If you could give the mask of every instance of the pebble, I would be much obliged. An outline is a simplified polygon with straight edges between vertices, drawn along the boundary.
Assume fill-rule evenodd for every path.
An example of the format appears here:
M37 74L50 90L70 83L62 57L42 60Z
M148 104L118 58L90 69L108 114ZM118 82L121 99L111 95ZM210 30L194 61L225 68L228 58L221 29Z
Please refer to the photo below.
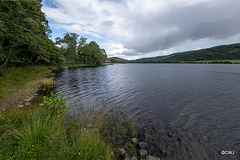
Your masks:
M29 102L25 103L25 105L32 105L30 104L32 103Z
M168 132L168 137L172 137L172 133L170 132Z
M135 144L137 143L137 138L131 138L132 143Z
M2 108L2 111L5 111L7 109Z
M16 106L20 108L24 107L24 106L20 104L18 105Z
M142 157L147 155L147 150L144 149L140 149L139 152Z
M149 155L147 155L146 158L146 160L160 160L160 158Z
M131 160L137 160L137 157L133 156L132 155Z
M147 147L147 143L145 142L140 142L139 145L141 149L146 148Z
M124 156L126 152L123 148L119 148L121 149L119 151L121 156Z
M160 152L164 155L168 154L167 153L167 151L163 150Z

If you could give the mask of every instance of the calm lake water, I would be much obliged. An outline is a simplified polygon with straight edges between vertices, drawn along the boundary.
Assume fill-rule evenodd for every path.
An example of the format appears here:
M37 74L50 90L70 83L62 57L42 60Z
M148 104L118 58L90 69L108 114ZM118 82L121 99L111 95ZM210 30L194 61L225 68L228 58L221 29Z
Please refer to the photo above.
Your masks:
M76 113L80 111L82 104L99 107L103 108L108 111L113 107L119 106L124 113L132 117L141 131L142 136L149 144L149 152L164 159L240 159L240 65L224 64L116 64L101 67L67 68L60 69L56 79L59 81L55 90L55 94L63 93L71 99L70 104L76 103L71 109L71 113ZM234 155L222 155L221 151L234 151ZM167 151L167 155L163 156L161 151ZM169 139L168 132L171 132L173 136Z

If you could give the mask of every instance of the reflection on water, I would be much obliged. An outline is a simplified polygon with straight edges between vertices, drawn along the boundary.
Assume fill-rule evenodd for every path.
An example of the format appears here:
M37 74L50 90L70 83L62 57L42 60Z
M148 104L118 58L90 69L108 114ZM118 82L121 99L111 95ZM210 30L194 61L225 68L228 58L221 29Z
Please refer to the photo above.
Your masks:
M144 134L141 136L150 142L151 153L167 159L236 159L240 158L240 85L240 65L216 64L119 64L100 67L70 68L63 68L57 75L57 81L59 81L55 90L56 94L62 92L71 98L70 103L77 103L71 110L73 113L77 111L80 104L94 105L109 110L112 106L120 105L122 110L128 115L133 117L137 124ZM234 155L221 155L222 150L236 151ZM163 157L160 150L165 150L169 153ZM170 138L166 134L172 132L174 136Z

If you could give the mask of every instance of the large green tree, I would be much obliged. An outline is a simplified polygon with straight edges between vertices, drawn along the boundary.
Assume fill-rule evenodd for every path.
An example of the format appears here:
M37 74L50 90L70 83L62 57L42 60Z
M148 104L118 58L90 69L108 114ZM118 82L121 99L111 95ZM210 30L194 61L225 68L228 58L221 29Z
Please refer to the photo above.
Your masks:
M100 48L98 44L96 42L92 41L88 44L86 44L82 46L79 46L78 51L80 59L81 64L82 63L94 65L102 65L107 58L107 55L105 50Z
M54 40L56 40L56 45L59 45L63 52L64 58L65 56L65 61L68 62L76 62L78 59L78 55L76 49L77 51L78 37L80 36L75 33L66 33L63 38L58 37Z
M39 63L58 63L64 60L60 50L49 38L51 31L48 25L45 14L41 10L42 5L40 0L9 0L7 1L0 1L0 64L0 68L6 66L9 62L13 62L32 63L32 64Z

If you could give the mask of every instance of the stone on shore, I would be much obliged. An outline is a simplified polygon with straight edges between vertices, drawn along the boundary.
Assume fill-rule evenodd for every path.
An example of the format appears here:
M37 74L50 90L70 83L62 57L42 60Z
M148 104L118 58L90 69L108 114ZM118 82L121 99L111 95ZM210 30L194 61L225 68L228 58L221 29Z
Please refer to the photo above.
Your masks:
M142 157L145 157L147 154L147 150L143 149L140 149L139 152Z
M16 106L20 108L24 107L24 105L20 104Z
M147 143L145 142L140 142L139 145L141 149L143 149L147 147Z
M164 156L165 154L166 156L167 152L166 150L162 150L161 152Z
M119 148L121 149L119 151L121 156L124 156L126 152L123 148Z
M30 104L32 103L29 102L25 103L25 105L32 105Z
M146 158L146 160L160 160L160 158L149 155L147 155Z
M134 144L138 143L137 142L137 138L131 138L131 142Z
M169 138L172 137L172 133L170 132L168 132L168 136Z

